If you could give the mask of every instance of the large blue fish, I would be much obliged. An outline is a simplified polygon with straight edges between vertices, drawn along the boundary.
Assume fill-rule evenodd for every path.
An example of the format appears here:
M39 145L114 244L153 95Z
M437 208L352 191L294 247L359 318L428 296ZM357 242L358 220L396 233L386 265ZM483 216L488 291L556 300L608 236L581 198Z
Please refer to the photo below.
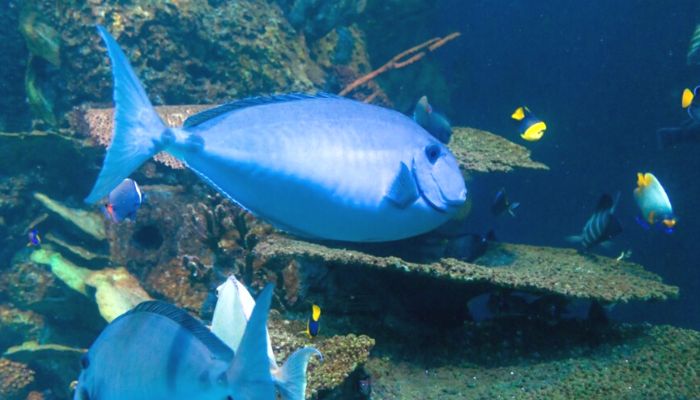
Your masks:
M97 182L86 201L92 204L106 195L127 176L158 151L166 151L183 161L205 181L243 207L281 229L304 237L362 242L397 240L429 231L450 219L466 200L466 188L456 160L447 147L406 116L395 111L330 95L310 95L296 94L243 100L220 106L190 117L181 128L167 128L156 113L119 46L103 27L98 27L111 59L114 80L115 122L114 135Z
M181 400L197 399L204 400L275 400L275 383L271 375L268 359L266 325L272 294L272 285L268 285L259 297L235 352L199 322L177 307L158 301L145 302L115 320L103 330L81 361L82 369L73 400L151 400L158 399Z

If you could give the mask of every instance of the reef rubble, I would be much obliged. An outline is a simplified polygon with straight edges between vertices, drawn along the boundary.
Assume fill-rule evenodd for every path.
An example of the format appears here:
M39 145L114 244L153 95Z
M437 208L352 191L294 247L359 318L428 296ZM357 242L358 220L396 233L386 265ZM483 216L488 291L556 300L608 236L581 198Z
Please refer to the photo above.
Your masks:
M278 235L271 235L257 245L255 253L265 263L287 265L291 262L319 264L357 268L386 269L477 285L489 284L495 287L547 294L558 294L566 297L599 301L605 303L612 303L633 301L664 300L678 296L678 288L661 282L661 278L634 263L591 255L583 255L574 250L502 243L491 243L485 254L471 263L449 258L427 263L407 262L395 256L382 257L365 252L301 241Z

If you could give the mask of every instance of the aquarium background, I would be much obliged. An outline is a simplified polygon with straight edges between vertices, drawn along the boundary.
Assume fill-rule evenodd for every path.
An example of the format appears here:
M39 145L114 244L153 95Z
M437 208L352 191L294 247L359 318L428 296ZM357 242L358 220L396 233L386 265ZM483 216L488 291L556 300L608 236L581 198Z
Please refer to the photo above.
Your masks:
M467 125L503 133L512 140L518 140L509 114L520 104L526 104L548 123L547 137L527 146L532 149L534 158L550 165L551 171L540 173L519 172L495 179L487 178L474 182L471 193L475 195L475 228L485 230L496 225L499 240L565 246L564 236L578 233L602 193L622 194L618 213L625 232L615 239L616 246L607 254L616 255L627 248L633 251L633 258L681 288L681 297L675 301L618 308L613 314L623 319L666 323L698 329L700 325L700 270L695 267L698 254L694 251L700 232L700 216L693 206L700 191L698 184L698 145L689 145L664 151L657 148L655 132L659 127L678 125L688 117L680 107L680 94L684 87L694 87L700 78L700 68L686 65L687 46L699 13L697 1L682 1L667 3L641 1L599 2L595 4L573 1L506 2L472 1L440 1L434 15L435 25L447 31L460 30L465 34L450 50L439 54L440 64L450 84L450 116L456 125ZM671 235L644 231L634 220L637 210L631 191L636 187L636 172L653 172L666 188L680 221L676 232ZM489 197L501 186L506 187L512 199L522 203L515 219L493 221L488 213Z
M97 292L117 288L130 294L167 300L206 322L212 316L215 289L225 275L235 273L255 294L271 279L278 283L269 327L279 362L300 346L315 345L326 355L326 363L311 362L308 398L328 399L591 398L692 398L700 396L700 333L700 270L697 265L700 213L694 200L700 195L700 142L659 150L655 133L660 127L681 125L689 116L679 105L682 88L700 85L700 66L687 64L688 45L700 15L700 2L687 0L668 2L641 1L336 0L144 1L66 2L0 1L0 65L0 351L30 340L64 346L60 348L20 349L0 357L0 399L65 399L79 371L78 357L126 304L94 305ZM593 253L613 257L631 249L631 259L681 291L677 299L617 305L583 321L517 314L479 323L466 303L474 296L503 289L488 278L475 283L446 278L451 271L399 265L382 256L400 254L409 260L425 238L375 247L333 243L312 244L282 238L268 225L243 212L188 171L149 161L132 176L150 192L134 223L110 224L99 209L82 203L100 169L111 129L102 129L110 118L99 113L97 125L89 125L92 108L112 107L112 83L105 51L92 25L99 22L117 37L155 105L211 104L269 93L321 90L334 93L402 51L428 39L459 31L462 35L405 68L388 71L348 96L361 100L376 94L373 102L410 115L419 96L427 95L435 109L444 112L454 126L489 131L530 151L531 159L548 165L549 171L514 162L512 172L470 170L467 181L472 208L463 226L470 235L495 234L497 241L554 248L575 247L564 238L579 233L602 193L622 195L616 213L624 228L610 249L596 248ZM654 172L668 192L679 221L674 233L646 231L634 221L638 211L632 195L638 172ZM522 141L510 114L524 104L548 124L546 135L538 142ZM491 215L490 206L498 189L505 188L511 201L521 202L515 217ZM59 282L57 271L77 267L88 288L81 294ZM321 334L315 339L303 334L312 302L322 304ZM41 249L27 245L27 226L36 222L44 241ZM614 261L570 253L578 261L615 267ZM170 112L176 125L192 108ZM514 256L506 251L487 258L496 263ZM95 223L98 232L87 232L78 226ZM516 256L537 256L538 250L521 250ZM361 251L348 259L344 247ZM669 294L660 290L651 297L663 299ZM58 252L65 256L59 262L49 256Z

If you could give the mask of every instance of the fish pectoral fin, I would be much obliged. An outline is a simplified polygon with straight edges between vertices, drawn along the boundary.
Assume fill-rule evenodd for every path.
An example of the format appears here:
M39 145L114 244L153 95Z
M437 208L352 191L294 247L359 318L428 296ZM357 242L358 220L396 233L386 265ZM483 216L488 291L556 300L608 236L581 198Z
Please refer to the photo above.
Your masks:
M410 170L405 163L401 162L399 173L391 184L385 197L395 205L400 208L405 208L417 200L419 196L417 185Z

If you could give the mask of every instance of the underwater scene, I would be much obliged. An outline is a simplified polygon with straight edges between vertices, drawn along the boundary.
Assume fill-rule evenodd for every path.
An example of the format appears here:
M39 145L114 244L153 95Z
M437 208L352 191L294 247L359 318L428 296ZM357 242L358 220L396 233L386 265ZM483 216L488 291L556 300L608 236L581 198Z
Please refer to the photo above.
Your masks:
M215 400L520 399L700 399L700 212L696 203L700 193L700 1L446 0L1 0L0 5L0 299L0 400L210 399Z

